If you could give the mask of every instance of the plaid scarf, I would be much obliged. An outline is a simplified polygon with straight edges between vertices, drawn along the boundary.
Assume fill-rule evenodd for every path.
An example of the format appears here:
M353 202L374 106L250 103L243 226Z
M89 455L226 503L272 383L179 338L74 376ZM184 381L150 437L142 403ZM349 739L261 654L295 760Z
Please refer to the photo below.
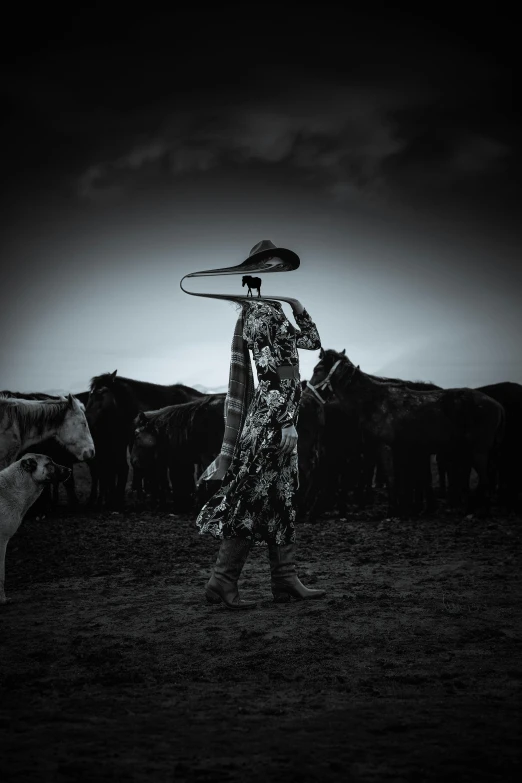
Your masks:
M224 413L225 421L225 431L220 454L205 470L199 478L197 483L210 480L222 480L230 465L235 451L254 392L254 383L249 350L243 337L244 319L244 312L243 310L236 323L231 348L231 358L228 391L226 396Z

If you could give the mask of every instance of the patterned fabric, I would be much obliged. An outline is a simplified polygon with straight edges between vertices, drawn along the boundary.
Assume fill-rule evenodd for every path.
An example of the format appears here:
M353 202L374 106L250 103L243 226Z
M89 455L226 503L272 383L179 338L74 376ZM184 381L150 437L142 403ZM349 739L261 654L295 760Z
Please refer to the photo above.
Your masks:
M282 428L298 422L299 403L301 398L301 383L299 378L280 379L276 368L282 364L292 364L298 367L298 348L318 350L321 346L318 330L306 310L295 317L301 331L295 330L287 319L279 303L253 301L246 309L243 335L255 361L258 381L233 458L219 489L200 511L196 523L201 533L209 533L217 538L243 537L259 544L271 541L279 545L295 542L295 494L298 488L298 459L297 446L291 454L283 455L280 450Z
M243 336L244 326L244 312L243 310L236 323L231 349L231 358L228 389L224 407L225 429L221 452L217 457L206 469L199 478L198 483L209 480L222 480L232 460L238 440L244 424L246 413L250 405L254 392L254 383L249 351Z

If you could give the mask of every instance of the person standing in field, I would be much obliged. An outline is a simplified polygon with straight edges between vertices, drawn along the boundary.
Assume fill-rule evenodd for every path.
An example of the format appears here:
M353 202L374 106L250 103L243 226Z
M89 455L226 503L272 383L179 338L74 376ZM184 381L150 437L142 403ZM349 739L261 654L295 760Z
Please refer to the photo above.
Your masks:
M196 521L201 534L208 533L221 540L218 557L205 591L208 603L224 603L228 609L250 609L257 603L240 599L237 583L251 546L268 544L272 594L276 602L320 598L326 591L306 588L299 579L296 570L296 492L299 486L298 467L298 437L296 427L302 390L300 378L298 348L317 351L321 346L318 330L310 315L297 299L289 299L299 331L286 318L279 301L260 298L240 302L240 312L234 333L226 409L226 430L221 453L202 475L199 481L221 480L220 487L201 509ZM300 259L291 251L277 247L267 239L252 248L248 262L274 262L289 256ZM258 387L254 389L249 351L251 351L257 369Z

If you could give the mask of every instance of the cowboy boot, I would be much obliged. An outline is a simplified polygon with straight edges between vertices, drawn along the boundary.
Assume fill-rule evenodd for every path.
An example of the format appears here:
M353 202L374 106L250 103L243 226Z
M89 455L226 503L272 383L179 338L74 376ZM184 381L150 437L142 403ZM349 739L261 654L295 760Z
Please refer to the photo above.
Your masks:
M282 546L269 543L269 556L271 572L271 585L274 601L278 603L289 602L292 597L298 600L302 600L322 597L326 594L325 590L310 589L304 586L299 579L296 572L295 553L295 543Z
M247 558L251 545L251 541L238 537L222 540L212 575L207 584L205 592L207 602L214 604L223 602L228 609L249 609L256 606L256 601L242 601L239 596L237 582Z

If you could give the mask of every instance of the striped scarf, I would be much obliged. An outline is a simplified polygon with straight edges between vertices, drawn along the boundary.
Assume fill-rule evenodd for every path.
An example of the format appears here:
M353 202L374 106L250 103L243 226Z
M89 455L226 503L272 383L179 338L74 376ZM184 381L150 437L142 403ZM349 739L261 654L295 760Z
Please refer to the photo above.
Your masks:
M197 483L210 480L222 480L230 465L243 427L247 412L254 394L254 383L249 351L243 336L244 320L244 312L243 310L236 323L231 348L231 358L228 391L226 396L224 413L225 421L225 430L220 454L205 470L199 478Z

